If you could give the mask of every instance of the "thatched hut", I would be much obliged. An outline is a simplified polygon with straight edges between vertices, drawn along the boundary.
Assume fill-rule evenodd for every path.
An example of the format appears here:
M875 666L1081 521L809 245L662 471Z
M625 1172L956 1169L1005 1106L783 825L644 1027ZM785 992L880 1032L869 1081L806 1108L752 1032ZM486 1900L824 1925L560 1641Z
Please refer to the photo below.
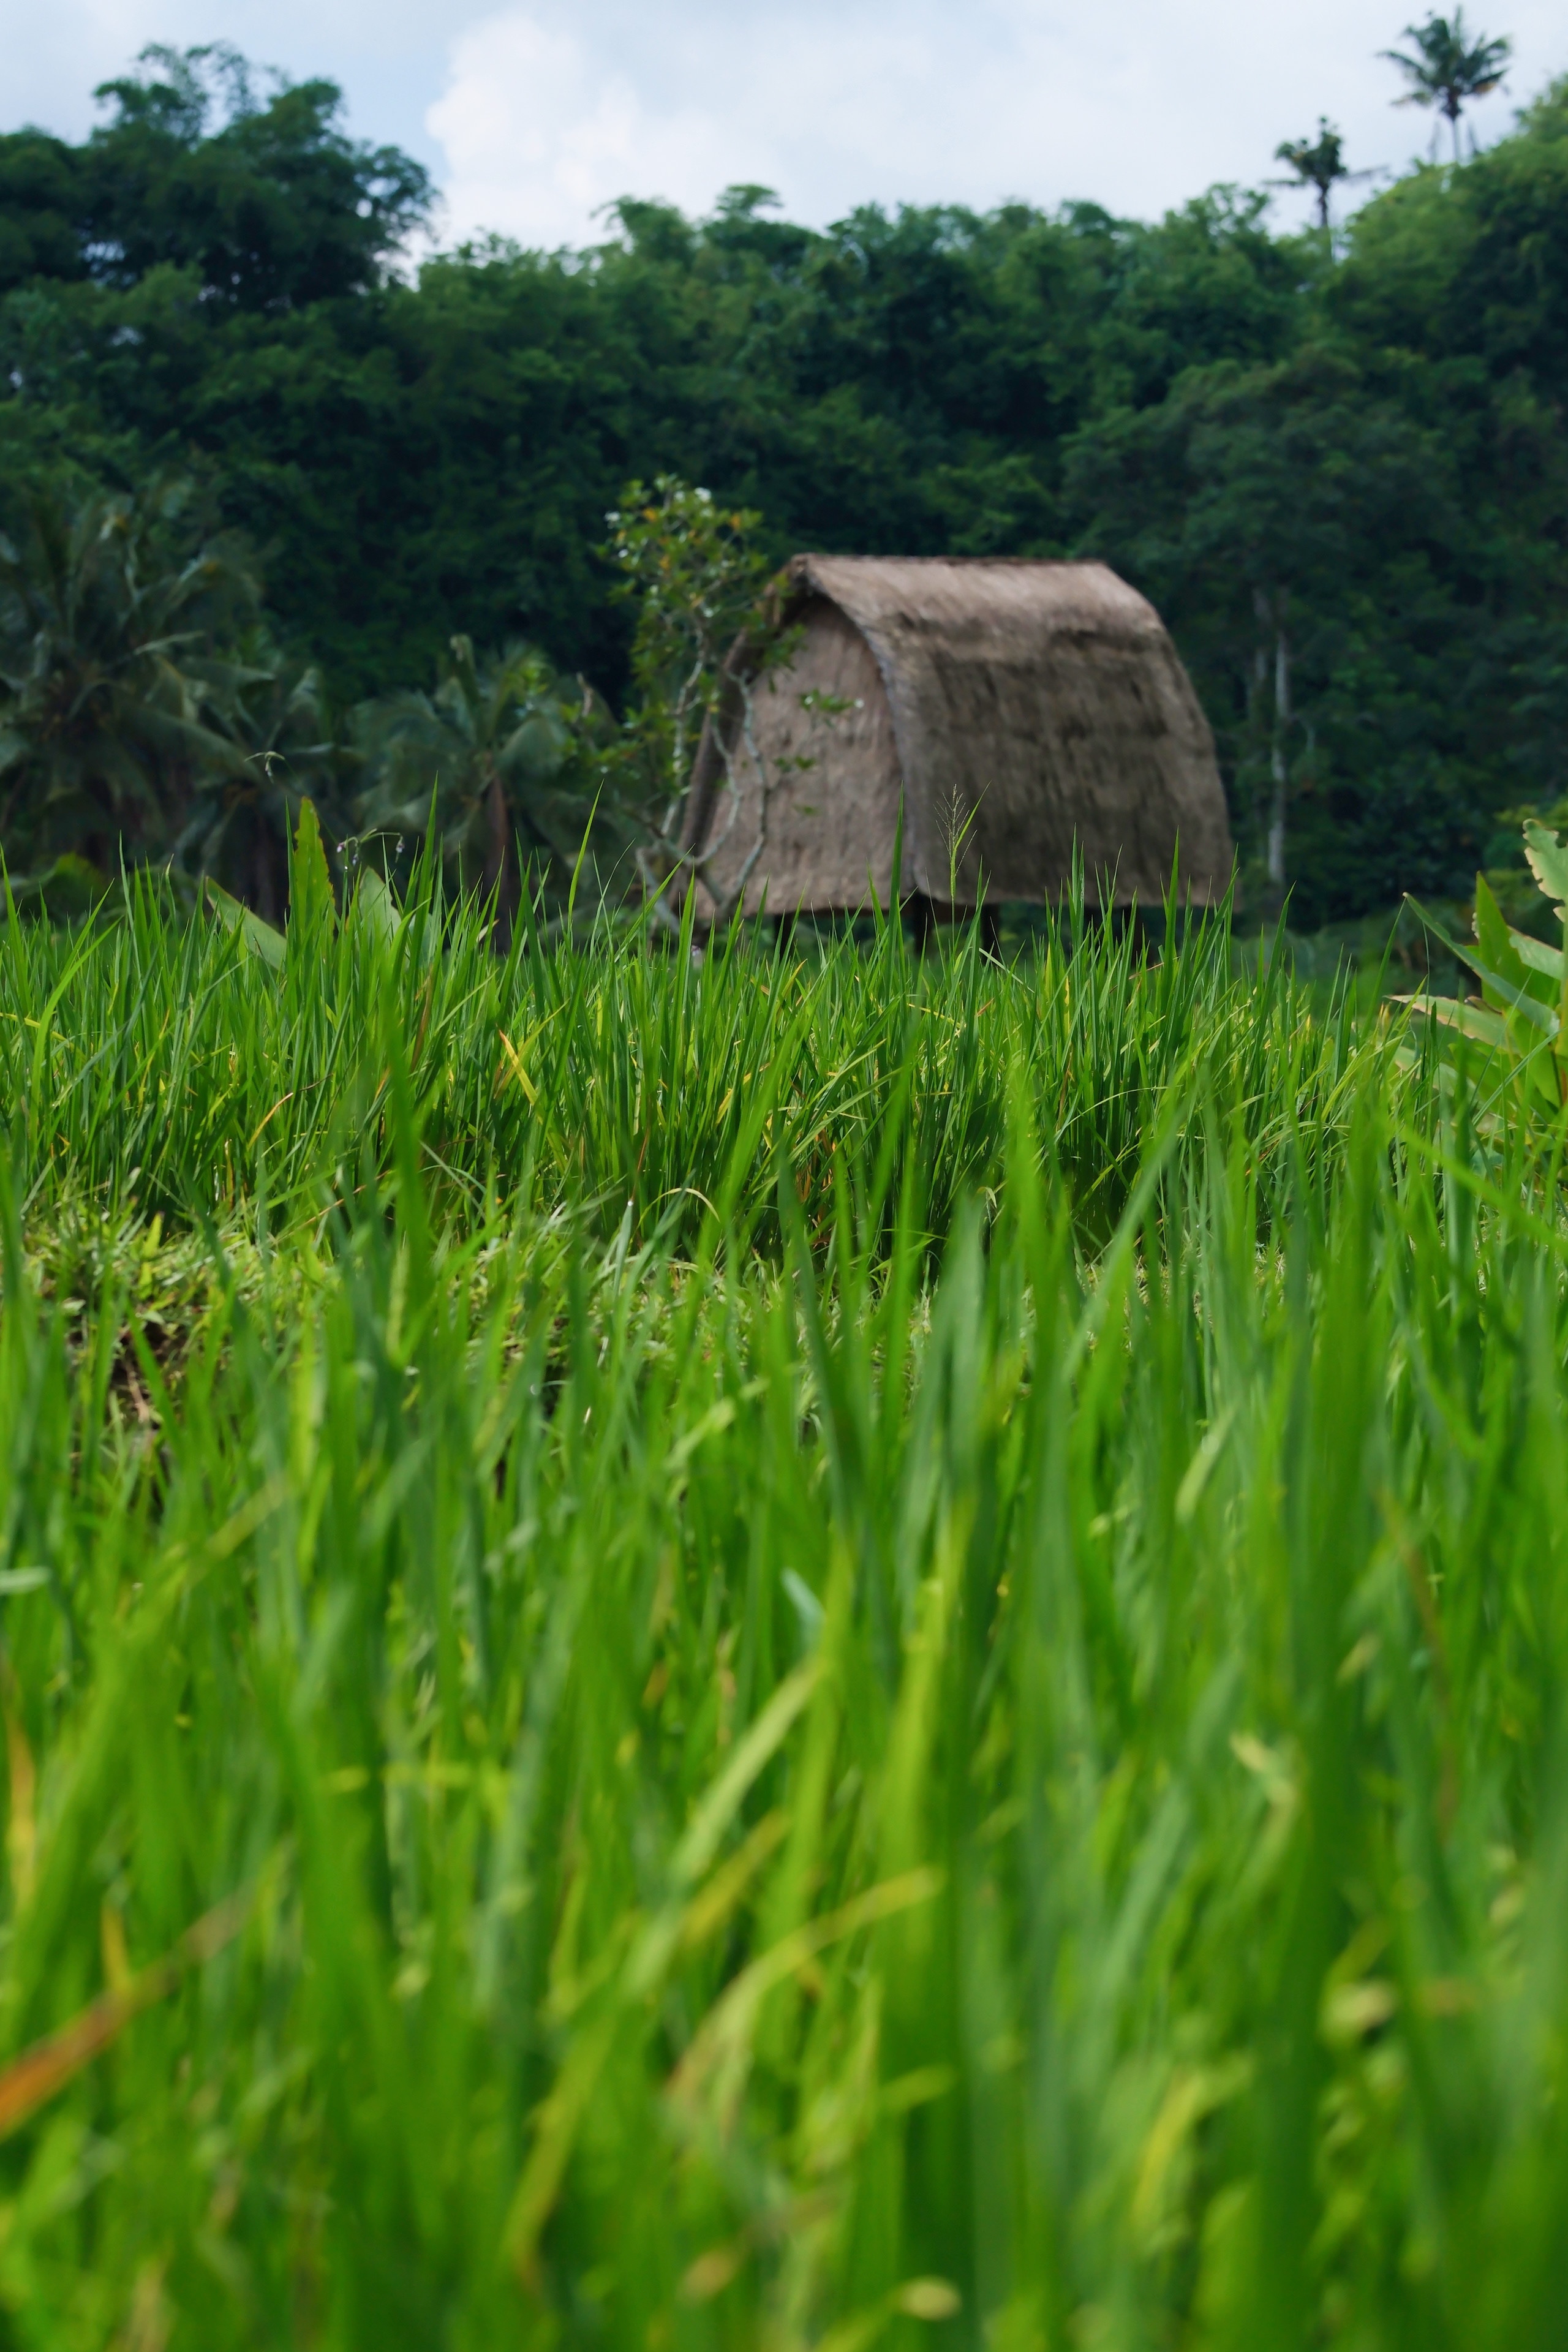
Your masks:
M871 559L800 554L781 577L773 623L793 650L770 667L757 641L742 641L730 656L730 686L700 749L682 838L703 857L701 897L710 912L736 903L777 913L849 911L894 898L893 857L901 805L904 835L898 896L966 908L985 901L1055 902L1068 885L1076 845L1092 892L1116 907L1159 902L1175 869L1181 896L1206 904L1225 890L1233 855L1211 731L1173 645L1152 605L1103 565L1003 560Z

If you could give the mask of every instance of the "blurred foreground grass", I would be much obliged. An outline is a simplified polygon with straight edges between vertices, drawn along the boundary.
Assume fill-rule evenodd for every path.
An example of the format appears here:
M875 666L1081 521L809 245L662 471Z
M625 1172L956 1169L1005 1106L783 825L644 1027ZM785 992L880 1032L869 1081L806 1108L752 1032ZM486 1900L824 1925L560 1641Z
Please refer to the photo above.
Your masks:
M1321 1014L1285 971L1236 980L1224 931L1196 930L1156 969L1100 933L1004 970L970 936L917 964L896 932L799 963L738 940L701 966L623 940L490 956L471 917L360 896L346 923L302 873L283 965L138 898L114 925L68 935L12 924L0 949L0 1092L10 1116L0 1200L0 1685L7 1736L0 2037L0 2302L6 2340L33 2347L744 2347L1542 2346L1562 2342L1568 2215L1567 1234L1553 1179L1435 1085L1384 1015Z

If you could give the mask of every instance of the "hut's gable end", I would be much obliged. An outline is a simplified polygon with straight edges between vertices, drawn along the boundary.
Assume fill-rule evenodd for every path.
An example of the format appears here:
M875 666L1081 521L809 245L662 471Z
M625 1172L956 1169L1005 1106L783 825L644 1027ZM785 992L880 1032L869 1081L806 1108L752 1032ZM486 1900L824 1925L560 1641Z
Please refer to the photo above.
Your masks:
M756 858L744 901L779 910L850 908L891 893L893 838L903 809L904 860L900 887L972 903L982 886L992 899L1052 900L1068 885L1074 854L1117 902L1158 898L1176 868L1177 887L1202 903L1224 890L1232 863L1228 826L1211 733L1173 647L1148 603L1101 564L797 556L784 575L780 624L800 626L801 641L789 668L753 688L753 733L766 791L766 852ZM733 715L724 722L733 781L714 794L723 766L717 729L706 732L691 805L691 839L707 842L719 903L734 893L765 809L761 780ZM802 706L812 691L855 706L836 722Z
M711 852L704 870L709 897L721 904L734 892L764 820L763 782L765 778L765 841L746 882L744 906L752 914L765 903L772 913L837 909L867 904L873 890L883 908L893 897L892 854L899 814L900 775L889 699L874 656L861 632L827 599L813 598L792 617L800 635L790 663L758 680L752 688L750 740L738 730L731 742L729 782L720 789L707 835Z
M991 898L1032 898L1045 877L1066 876L1076 846L1092 884L1105 878L1117 899L1155 899L1169 883L1180 824L1182 866L1191 878L1223 877L1230 864L1221 803L1194 798L1179 817L1173 810L1173 779L1213 768L1207 731L1163 633L1077 626L1041 633L1032 648L990 646L970 635L933 639L900 668L909 704L903 740L921 745L919 796L951 838L963 837L958 867L959 895L973 898L982 883ZM925 884L943 897L951 888L945 868Z
M1119 901L1157 898L1168 885L1180 842L1180 884L1203 899L1223 886L1231 863L1228 832L1210 731L1168 637L1148 603L1103 566L810 558L796 561L814 583L839 597L872 644L888 683L917 853L910 877L936 898L1049 898L1066 885L1076 847L1090 882Z

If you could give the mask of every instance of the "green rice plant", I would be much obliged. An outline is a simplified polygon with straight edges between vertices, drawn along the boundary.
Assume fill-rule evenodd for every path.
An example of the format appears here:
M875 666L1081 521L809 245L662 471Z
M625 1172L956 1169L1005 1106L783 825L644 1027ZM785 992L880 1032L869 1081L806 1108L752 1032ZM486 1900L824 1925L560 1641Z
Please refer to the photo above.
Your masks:
M29 2345L736 2347L1527 2345L1558 2340L1568 2010L1568 1231L1520 1135L1477 1147L1473 1102L1401 1061L1397 1018L1314 1017L1287 975L1242 974L1201 930L1158 969L1100 935L1006 969L970 937L919 965L893 933L808 967L740 933L700 965L628 938L489 953L464 908L332 903L298 873L281 969L218 924L180 926L147 904L67 940L13 924L3 966L12 1139L0 1181L0 1706L6 1727L0 1958L0 2309Z
M1394 1087L1393 1031L1357 1032L1343 995L1321 1011L1280 967L1236 982L1224 919L1203 921L1158 965L1071 907L1029 958L1009 965L986 955L973 930L917 959L890 922L868 952L841 940L810 961L738 925L701 963L642 934L618 948L606 923L587 941L552 945L522 921L504 960L490 953L479 911L445 901L430 862L401 915L367 875L339 921L310 817L305 822L290 885L302 898L287 944L237 908L206 925L176 919L136 879L123 918L65 932L11 920L0 965L0 1094L14 1106L17 1180L29 1218L74 1187L116 1218L225 1219L262 1192L275 1219L317 1214L320 1185L356 1172L364 1150L386 1165L387 1062L377 1047L387 990L406 1051L426 1177L470 1217L491 1192L588 1219L607 1237L631 1201L638 1239L669 1224L688 1247L730 1189L727 1213L777 1253L774 1160L784 1151L815 1230L825 1229L837 1167L878 1172L884 1206L910 1176L932 1235L945 1234L959 1199L1000 1184L1008 1069L1026 1067L1042 1134L1101 1239L1113 1224L1161 1101L1198 1069L1243 1118L1263 1163L1278 1169L1287 1150L1333 1157L1358 1070L1369 1055Z

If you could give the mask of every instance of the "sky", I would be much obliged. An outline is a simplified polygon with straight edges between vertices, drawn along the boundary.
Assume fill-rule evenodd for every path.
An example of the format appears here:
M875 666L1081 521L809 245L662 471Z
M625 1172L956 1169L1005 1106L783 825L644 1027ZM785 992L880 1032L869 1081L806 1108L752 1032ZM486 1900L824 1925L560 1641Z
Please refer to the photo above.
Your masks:
M29 122L79 139L94 121L93 85L127 69L143 43L224 40L297 79L325 74L343 86L354 135L405 145L429 167L443 195L437 234L444 245L492 231L533 247L585 242L604 235L604 211L621 194L661 197L700 214L727 184L760 182L777 192L788 217L823 226L862 204L1095 201L1116 214L1152 217L1221 181L1257 185L1279 172L1272 152L1282 139L1314 135L1320 114L1338 124L1352 164L1398 170L1430 144L1430 117L1391 103L1404 85L1377 51L1397 44L1413 8L1402 0L531 0L492 7L447 0L0 0L0 129ZM1478 104L1471 119L1483 145L1507 131L1516 108L1568 68L1568 17L1560 0L1508 0L1470 17L1516 43L1506 90ZM1280 225L1307 217L1302 198L1280 195Z

